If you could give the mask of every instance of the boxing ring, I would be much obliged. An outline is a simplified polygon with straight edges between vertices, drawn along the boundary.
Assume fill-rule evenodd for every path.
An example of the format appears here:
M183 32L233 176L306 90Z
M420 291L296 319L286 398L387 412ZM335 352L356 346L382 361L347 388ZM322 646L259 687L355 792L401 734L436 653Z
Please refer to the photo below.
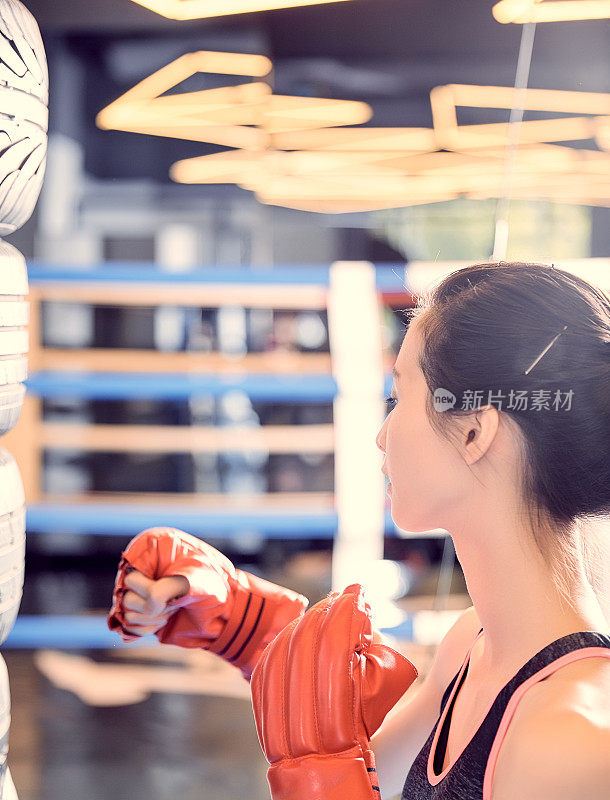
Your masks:
M333 587L344 585L355 575L366 582L362 569L382 560L384 537L437 536L446 539L434 610L402 615L401 622L380 628L407 639L428 640L451 624L457 613L444 610L455 562L451 540L443 530L412 534L396 527L385 499L380 456L373 441L384 416L383 397L390 393L395 355L381 344L380 306L409 307L425 287L459 265L418 262L400 266L341 262L328 266L278 268L264 272L242 269L210 269L178 274L152 266L107 264L91 269L62 268L39 263L29 264L30 339L27 390L19 422L3 439L20 467L27 502L26 529L52 539L54 535L131 537L149 526L179 527L207 541L238 539L245 533L258 539L333 539ZM52 302L121 307L159 307L170 304L186 308L219 308L225 305L271 309L328 310L330 353L267 352L231 357L216 352L59 348L42 345L41 304ZM153 453L242 451L335 454L335 492L275 492L261 495L103 492L65 495L43 492L43 451L64 448L93 452ZM252 402L334 404L334 424L237 426L188 426L66 423L43 420L43 400L136 400L186 401L198 397L218 398L235 391L244 393ZM120 647L101 615L64 618L21 616L4 647ZM607 258L561 264L605 284L610 268ZM361 353L353 363L341 351ZM358 318L360 331L355 333L352 320Z
M358 262L342 262L326 267L278 268L264 272L242 269L214 269L175 274L151 266L106 264L94 269L61 268L36 262L29 265L30 340L27 391L18 425L4 438L20 467L27 503L27 530L52 539L54 535L131 537L146 527L165 525L181 528L208 541L237 538L245 533L264 539L333 539L333 585L344 584L382 559L384 537L410 535L397 529L390 515L375 437L384 417L384 398L391 390L394 355L381 345L381 304L408 308L416 298L409 287L409 269ZM42 304L54 302L128 308L172 305L187 308L217 308L227 305L255 308L328 311L330 353L269 352L246 354L238 359L214 352L60 348L42 345ZM89 452L152 453L192 453L251 450L266 453L335 454L335 492L274 492L267 495L103 492L65 495L43 492L43 457L44 451L64 448ZM220 398L238 390L253 402L334 404L334 424L237 426L194 426L64 423L43 419L44 400L134 400L187 401L197 397ZM73 617L32 617L20 616L5 647L115 647L117 643L101 616ZM404 614L399 632L408 638L413 635L413 618ZM348 355L355 349L360 355L355 361Z
M56 534L116 536L125 540L149 526L175 526L213 543L215 539L237 539L246 532L262 541L269 539L333 539L333 586L345 585L361 566L383 559L383 537L437 536L452 544L444 530L413 534L398 529L391 517L374 438L383 420L383 397L390 393L395 355L380 345L380 305L408 308L428 284L460 264L411 263L405 267L342 262L326 267L278 268L264 272L242 269L212 269L173 274L152 266L107 264L93 269L60 268L35 262L29 265L30 338L28 387L18 425L3 438L20 466L27 504L26 529L51 538ZM270 352L246 354L237 359L213 352L43 347L41 329L41 304L55 302L121 307L176 305L186 308L211 308L229 304L252 308L329 310L329 353ZM343 492L277 492L264 495L164 493L96 493L61 495L42 492L43 451L63 448L95 452L154 453L240 451L335 454L335 486ZM46 399L186 401L195 397L220 398L231 391L243 392L252 402L334 404L334 424L240 427L62 423L43 420L42 403ZM61 618L20 616L4 647L119 647L101 616ZM443 609L454 567L453 547L445 549L434 610L403 615L401 623L382 629L408 639L429 639L434 617L443 631L457 614ZM581 262L565 262L564 267L597 278L601 285L610 271L608 259L588 259ZM362 337L373 343L353 365L338 356L347 335L350 352L358 348L350 319L359 318ZM358 271L363 278L360 293L353 291ZM370 390L362 380L362 374L373 376ZM337 274L347 277L348 285L336 280ZM353 463L361 465L356 474L349 470ZM359 317L353 311L359 299Z

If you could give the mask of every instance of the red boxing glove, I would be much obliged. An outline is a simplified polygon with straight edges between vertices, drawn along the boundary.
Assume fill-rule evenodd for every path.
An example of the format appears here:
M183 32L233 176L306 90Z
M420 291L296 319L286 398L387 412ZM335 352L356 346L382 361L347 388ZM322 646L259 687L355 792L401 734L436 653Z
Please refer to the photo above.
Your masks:
M265 650L255 668L250 683L258 738L270 766L267 774L272 800L379 800L374 755L369 741L389 711L417 678L417 670L407 658L387 645L373 642L371 611L360 584L352 584L341 593L332 593L286 627Z
M112 606L108 619L109 628L119 633L126 642L139 637L127 631L122 600L126 590L125 577L133 568L153 580L171 576L183 576L189 583L189 593L166 606L177 608L166 624L155 633L161 643L208 650L219 655L239 668L248 682L256 663L264 649L287 624L303 614L309 602L306 597L236 568L228 558L208 544L180 530L160 527L145 530L133 539L122 554L115 583Z

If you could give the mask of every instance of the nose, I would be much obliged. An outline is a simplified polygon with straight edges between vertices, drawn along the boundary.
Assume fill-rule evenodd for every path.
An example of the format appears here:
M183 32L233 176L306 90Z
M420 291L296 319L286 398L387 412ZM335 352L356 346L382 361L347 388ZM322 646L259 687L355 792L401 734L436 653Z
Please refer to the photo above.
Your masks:
M387 418L386 418L376 438L375 442L378 449L385 453L385 434L386 424Z

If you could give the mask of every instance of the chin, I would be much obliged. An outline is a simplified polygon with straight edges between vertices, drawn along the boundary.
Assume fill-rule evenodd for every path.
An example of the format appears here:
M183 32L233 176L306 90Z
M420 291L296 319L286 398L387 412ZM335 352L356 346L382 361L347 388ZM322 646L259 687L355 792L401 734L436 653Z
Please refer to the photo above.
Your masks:
M401 513L399 509L396 508L394 503L392 503L391 510L392 519L399 528L405 531L416 533L429 531L435 529L437 526L431 523L421 515L416 515L412 513L405 512Z

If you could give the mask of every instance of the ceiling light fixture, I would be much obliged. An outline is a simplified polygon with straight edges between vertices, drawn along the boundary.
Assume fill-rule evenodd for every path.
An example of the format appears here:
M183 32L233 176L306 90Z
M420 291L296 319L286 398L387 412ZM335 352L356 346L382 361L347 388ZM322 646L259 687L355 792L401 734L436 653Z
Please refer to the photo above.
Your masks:
M346 2L350 0L131 0L134 2L164 17L175 20L190 20L271 10L317 5L340 2Z
M261 81L211 89L167 94L196 73L213 73L262 77L272 70L272 62L264 56L204 51L180 57L146 78L98 113L96 120L98 127L205 142L242 149L262 150L270 146L270 135L336 126L355 125L368 121L373 114L368 103L325 98L273 95L270 85Z
M485 86L450 84L435 87L430 94L434 128L439 146L453 150L464 150L503 146L507 143L509 123L493 123L473 125L458 125L457 107L494 108L511 109L515 92L514 87ZM520 89L520 100L525 110L592 115L591 117L577 116L543 120L528 120L520 124L519 139L521 143L536 143L585 140L594 138L598 129L599 116L595 119L595 115L610 115L610 94L554 90Z
M504 24L511 23L524 24L532 22L539 23L561 21L570 21L602 19L610 17L610 0L502 0L492 7L493 17L499 22Z
M509 123L458 124L457 107L511 108L515 88L456 84L437 87L430 93L434 128L341 127L369 121L373 110L366 103L320 98L274 95L269 84L260 80L272 70L272 62L261 56L203 51L185 55L140 82L98 114L97 122L100 127L206 142L233 148L229 151L178 161L170 169L171 178L180 183L231 183L253 192L260 202L316 212L340 213L440 202L458 197L478 198L501 197ZM527 89L523 96L524 109L574 115L521 123L519 151L514 155L514 196L610 206L610 154L604 151L577 149L553 143L596 138L601 147L607 145L610 126L610 94ZM243 75L252 79L239 85L177 93L180 84L198 72Z

